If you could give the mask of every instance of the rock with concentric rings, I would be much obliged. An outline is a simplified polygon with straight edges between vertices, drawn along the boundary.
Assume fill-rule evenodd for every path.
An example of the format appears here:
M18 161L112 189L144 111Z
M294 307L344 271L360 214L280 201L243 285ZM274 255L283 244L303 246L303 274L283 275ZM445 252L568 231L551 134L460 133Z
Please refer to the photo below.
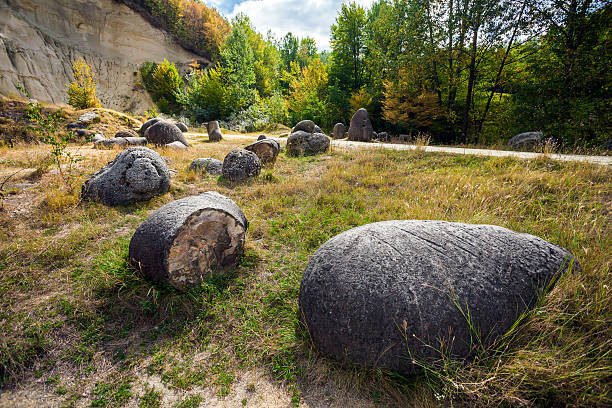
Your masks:
M202 282L234 268L243 252L248 222L240 208L230 199L216 192L207 192L200 195L187 197L167 204L158 209L143 223L137 228L130 242L129 251L130 263L147 277L153 280L165 282L180 290L185 290L198 285Z
M534 305L538 297L575 259L569 252L537 237L490 225L472 225L439 221L422 221L406 220L380 222L351 229L334 237L321 246L311 258L302 278L299 299L301 315L315 345L326 355L371 367L377 367L409 375L419 371L417 362L429 364L439 359L442 352L461 358L470 358L478 337L486 347L512 326L520 315Z

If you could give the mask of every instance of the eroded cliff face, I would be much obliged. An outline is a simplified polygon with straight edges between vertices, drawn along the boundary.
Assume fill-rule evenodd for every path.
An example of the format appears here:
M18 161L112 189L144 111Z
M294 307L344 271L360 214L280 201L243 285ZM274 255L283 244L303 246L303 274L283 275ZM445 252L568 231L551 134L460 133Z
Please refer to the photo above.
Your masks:
M22 83L34 99L60 104L67 103L66 84L72 80L72 61L83 56L93 67L98 77L98 96L105 108L142 113L154 105L145 90L138 86L138 67L145 61L161 62L165 58L181 67L195 60L206 63L206 59L182 49L166 32L155 28L141 16L126 6L112 0L0 0L0 94L7 96L19 93L17 86Z

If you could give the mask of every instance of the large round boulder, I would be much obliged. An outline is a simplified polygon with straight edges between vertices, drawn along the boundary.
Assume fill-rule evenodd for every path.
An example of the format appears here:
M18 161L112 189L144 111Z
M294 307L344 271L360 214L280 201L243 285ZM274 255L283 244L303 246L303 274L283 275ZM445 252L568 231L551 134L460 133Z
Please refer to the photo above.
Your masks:
M309 133L302 131L298 131L291 134L287 140L287 154L290 156L296 156L313 155L327 151L330 144L329 138L325 134L319 133Z
M254 177L259 175L261 170L261 161L255 153L244 149L237 149L230 152L225 158L223 162L222 173L224 177L231 181L239 181Z
M110 206L127 205L135 202L148 200L158 195L168 192L170 184L170 174L167 164L159 154L149 148L148 147L131 147L119 153L112 162L90 177L83 185L81 193L83 199L94 201Z
M211 158L198 158L193 160L188 169L195 172L204 172L215 175L219 175L223 173L222 172L223 162L219 160Z
M292 133L296 132L301 131L308 133L314 133L317 126L312 120L302 120L296 124L292 130Z
M129 248L129 258L132 265L150 279L165 282L182 291L198 285L203 281L232 269L243 252L248 222L240 208L230 199L216 192L207 192L201 195L187 197L167 204L158 209L143 223L136 230L131 240Z
M175 124L182 132L186 132L188 131L188 127L182 122L176 122Z
M344 138L346 133L346 129L345 125L341 123L338 123L334 126L332 135L334 139L340 139Z
M373 132L373 128L366 109L362 108L357 110L351 119L350 126L348 131L349 135L349 140L354 141L361 141L368 142L372 140Z
M326 355L371 367L377 367L409 375L419 370L416 362L429 364L440 358L440 352L460 358L470 358L478 341L487 346L510 328L521 314L534 305L542 291L575 260L569 252L537 237L490 225L472 225L439 221L404 220L380 222L351 229L334 237L321 246L310 259L302 279L299 296L300 313L315 345Z
M126 138L130 137L137 138L139 137L139 134L135 131L131 129L121 129L116 133L114 137L117 138Z
M163 120L162 118L154 118L147 120L141 127L138 132L141 136L144 136L147 129L156 123Z
M533 147L537 145L542 141L543 133L541 132L526 132L517 135L510 139L508 143L508 146L515 149L528 148Z
M207 132L209 136L209 141L211 141L215 142L220 141L223 139L222 135L218 121L210 121L207 125Z
M145 132L145 138L151 143L160 146L166 145L175 142L180 142L186 146L190 146L180 129L172 123L164 121L158 121L148 128Z
M245 147L245 150L251 151L257 155L260 160L262 164L273 164L276 160L277 157L280 150L280 145L275 141L271 139L263 139Z

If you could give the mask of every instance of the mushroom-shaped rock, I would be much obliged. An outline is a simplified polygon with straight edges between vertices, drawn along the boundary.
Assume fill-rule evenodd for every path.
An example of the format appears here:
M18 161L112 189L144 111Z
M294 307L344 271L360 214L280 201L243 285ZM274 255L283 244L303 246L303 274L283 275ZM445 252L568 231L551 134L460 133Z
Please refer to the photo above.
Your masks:
M147 129L156 123L162 120L164 120L160 118L152 118L145 122L141 127L138 132L141 136L144 136Z
M190 146L180 129L172 123L164 121L158 121L148 128L145 132L145 138L151 143L158 145L166 145L177 141L180 142L186 146Z
M508 141L508 146L515 149L520 148L525 148L532 147L538 144L542 141L543 133L541 132L527 132L516 135Z
M261 169L261 162L256 154L250 151L243 149L237 149L230 152L225 158L223 163L222 172L223 176L232 181L240 181L252 177L259 176Z
M186 132L188 131L188 127L182 122L176 122L175 124L182 132Z
M327 151L330 144L329 138L325 135L321 133L309 133L302 131L298 131L291 134L287 140L287 154L290 156L294 156L313 155Z
M117 138L124 138L133 137L135 138L140 137L138 133L136 131L129 129L121 129L116 133L114 137Z
M214 141L212 142L220 141L223 139L221 131L219 125L218 121L210 121L207 125L207 132L209 137L209 141Z
M348 131L349 135L349 140L354 141L362 141L369 142L372 138L373 128L369 118L367 110L362 108L357 110L351 119L350 126Z
M166 282L179 290L185 290L235 267L240 256L243 253L248 222L240 208L230 199L216 192L207 192L201 195L187 197L167 204L158 209L143 223L136 229L129 246L129 258L132 265L150 279Z
M297 131L302 131L308 133L314 133L317 126L312 120L302 120L296 124L292 130L292 133L299 132Z
M344 138L346 133L346 129L345 125L341 123L338 123L334 126L332 135L334 139L340 139Z
M222 174L223 162L219 160L211 158L200 158L193 160L189 167L189 170L194 171L206 172L210 174L218 175Z
M310 259L302 279L299 296L301 315L316 346L325 354L371 367L375 366L408 375L419 370L412 362L428 363L440 357L441 341L443 352L462 358L469 358L473 350L475 331L479 332L481 341L487 346L511 327L522 313L534 305L540 293L575 260L569 252L537 237L490 225L472 225L439 221L404 220L379 222L351 229L334 237L321 246Z
M257 155L260 160L262 164L274 163L278 155L281 146L277 142L270 139L263 139L245 147L245 150L251 151Z
M90 177L83 185L81 194L83 199L100 202L108 206L127 205L139 201L146 201L158 195L164 194L169 190L170 182L170 176L167 164L159 154L147 147L131 147L119 153L112 162Z

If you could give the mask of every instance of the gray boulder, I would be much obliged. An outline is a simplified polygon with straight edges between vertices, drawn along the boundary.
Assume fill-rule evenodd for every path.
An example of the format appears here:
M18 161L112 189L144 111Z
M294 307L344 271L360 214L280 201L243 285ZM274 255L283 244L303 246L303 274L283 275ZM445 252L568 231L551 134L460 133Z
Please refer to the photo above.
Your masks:
M137 138L139 137L139 135L136 131L129 129L122 129L117 132L114 137L117 138L126 138L130 137Z
M277 157L280 150L280 145L275 141L271 139L263 139L245 147L245 150L251 151L257 155L260 160L262 164L267 164L275 162Z
M89 125L78 121L76 121L68 124L66 127L69 130L86 129L88 126Z
M298 131L291 134L287 140L287 154L290 156L296 156L313 155L327 151L331 142L328 137L321 133L309 133L302 131Z
M164 119L160 118L153 118L151 119L150 119L143 124L138 132L141 136L144 136L147 129L156 123Z
M175 125L183 132L187 132L188 130L188 128L184 123L180 122L176 122Z
M341 123L338 123L334 126L332 135L334 139L340 139L344 138L346 133L346 129L345 125Z
M93 111L89 111L79 116L78 121L80 122L88 125L95 122L100 120L100 115L97 113Z
M539 295L574 259L569 252L537 237L490 225L471 225L438 221L381 221L351 229L334 237L321 246L310 259L302 279L299 296L300 313L314 343L323 354L371 367L375 366L408 375L419 371L413 361L428 363L439 360L440 340L443 344L444 352L460 358L469 358L474 351L472 340L475 333L470 329L466 316L470 316L471 323L486 347L512 326L520 315L534 305Z
M605 146L607 150L612 150L612 139L610 139L606 144Z
M354 114L351 120L349 130L348 129L349 136L349 140L354 141L362 141L367 142L372 140L373 132L373 128L366 109L361 108Z
M186 150L187 148L187 146L183 144L183 143L179 141L175 141L175 142L170 143L163 146L164 148L168 148L178 150Z
M263 140L267 138L265 135L260 135L259 137L258 135L257 141L259 141Z
M218 121L210 121L207 125L207 132L209 136L209 141L215 142L220 141L223 139L221 131L219 125Z
M81 194L84 200L96 201L109 206L127 205L135 202L148 200L158 195L168 192L170 184L170 176L167 164L159 154L147 147L129 147L117 155L114 160L88 179L82 187Z
M146 129L144 136L150 143L163 146L177 141L180 142L186 146L190 146L180 129L172 123L164 121L158 121Z
M198 158L193 161L189 166L189 170L194 171L206 172L210 174L217 175L223 174L222 173L223 162L219 160L211 158Z
M181 291L198 285L204 281L234 268L243 252L248 222L240 208L230 199L216 192L207 192L201 195L187 197L167 204L158 209L143 223L136 230L131 240L129 248L129 259L134 268L140 271L150 279L166 282Z
M127 142L129 146L142 146L147 144L148 142L146 138L142 137L124 137L124 138Z
M223 162L222 172L223 176L231 181L240 181L251 177L255 177L259 175L261 170L261 163L257 155L250 151L243 149L238 149L230 152L225 158Z
M517 135L510 139L508 143L508 146L515 149L525 148L532 147L538 144L542 141L543 133L541 132L526 132Z
M128 146L128 141L124 138L112 138L110 139L105 139L94 142L94 146L97 148L107 148L120 147L124 147Z
M389 134L386 132L382 132L378 133L377 137L380 142L388 142L391 140Z
M95 144L104 140L107 140L101 134L97 133L95 134L94 134L92 139L91 141Z
M313 121L309 120L302 120L295 125L291 133L294 133L299 131L303 131L307 133L314 133L317 126Z

